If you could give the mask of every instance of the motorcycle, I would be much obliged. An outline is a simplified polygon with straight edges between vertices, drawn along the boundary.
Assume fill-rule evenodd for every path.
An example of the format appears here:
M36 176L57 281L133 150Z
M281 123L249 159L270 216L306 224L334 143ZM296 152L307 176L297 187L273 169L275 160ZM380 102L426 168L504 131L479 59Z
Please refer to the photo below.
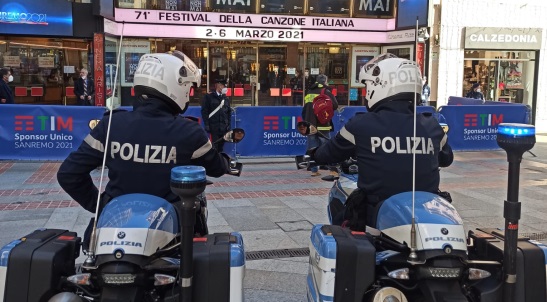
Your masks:
M367 223L366 232L356 232L344 227L343 218L349 198L360 198L352 194L357 187L358 169L353 159L338 164L339 176L324 176L323 180L334 182L328 197L327 212L331 225L314 225L310 239L310 267L307 279L307 291L308 301L397 301L401 302L412 301L437 302L444 301L467 302L520 301L546 301L546 283L547 247L535 241L519 238L517 250L504 246L517 239L503 234L503 229L477 229L466 234L461 217L449 201L439 195L426 192L404 192L384 200L373 210L371 223ZM520 277L507 282L508 259L516 259ZM295 157L298 170L315 164L308 155ZM518 138L512 141L508 151L508 155L521 147ZM448 125L443 125L446 133Z
M40 229L3 247L0 251L0 301L10 302L21 301L77 302L90 301L164 302L185 301L243 301L243 281L245 266L244 246L242 236L236 232L207 235L205 197L203 193L206 185L205 170L201 167L183 166L174 168L171 172L171 189L182 199L173 203L155 196L144 194L127 194L112 199L104 208L99 216L95 233L86 261L79 267L75 267L75 260L80 255L81 241L76 233L63 230L52 230ZM223 139L236 144L244 138L244 130L237 128L226 134ZM243 165L232 160L229 175L239 176Z

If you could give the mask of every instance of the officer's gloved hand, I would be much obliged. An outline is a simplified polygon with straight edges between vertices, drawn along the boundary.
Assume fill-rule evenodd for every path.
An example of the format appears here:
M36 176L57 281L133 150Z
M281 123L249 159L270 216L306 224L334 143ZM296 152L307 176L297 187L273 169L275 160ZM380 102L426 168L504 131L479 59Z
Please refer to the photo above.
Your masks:
M307 154L310 158L310 161L315 161L315 153L318 147L313 147L315 148L311 148L306 151L306 156Z
M232 161L231 157L227 154L223 152L220 152L222 153L218 153L225 159L225 169L226 173L229 173L231 170L231 161Z

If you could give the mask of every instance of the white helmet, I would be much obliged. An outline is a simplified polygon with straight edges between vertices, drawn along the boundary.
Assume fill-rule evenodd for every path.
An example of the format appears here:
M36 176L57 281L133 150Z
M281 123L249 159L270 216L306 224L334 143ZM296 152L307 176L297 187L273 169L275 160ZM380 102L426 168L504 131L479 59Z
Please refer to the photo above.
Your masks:
M136 96L144 95L157 97L171 104L176 112L184 112L188 105L190 92L195 83L199 88L201 81L201 73L197 66L186 55L179 51L174 51L169 53L164 53L146 54L141 57L137 68L134 75L134 90Z
M366 94L367 106L369 109L380 102L387 102L395 99L414 100L414 94L419 100L422 90L421 71L415 62L405 59L399 58L392 54L387 53L378 56L372 59L360 68L359 81L366 86Z

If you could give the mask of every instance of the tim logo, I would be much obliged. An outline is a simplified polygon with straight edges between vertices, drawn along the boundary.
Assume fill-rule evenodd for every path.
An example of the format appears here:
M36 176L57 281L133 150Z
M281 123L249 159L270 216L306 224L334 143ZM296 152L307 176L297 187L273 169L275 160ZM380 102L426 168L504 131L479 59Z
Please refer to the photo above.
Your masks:
M467 127L492 126L496 126L502 123L503 123L503 114L464 114L464 126Z
M299 115L298 117L294 116L264 116L263 130L272 130L276 131L283 130L295 130L298 122L302 121L302 119Z
M40 116L20 115L16 115L15 118L15 131L32 131L36 130L47 131L60 131L64 129L71 131L73 130L73 117L67 117L65 121L62 116Z

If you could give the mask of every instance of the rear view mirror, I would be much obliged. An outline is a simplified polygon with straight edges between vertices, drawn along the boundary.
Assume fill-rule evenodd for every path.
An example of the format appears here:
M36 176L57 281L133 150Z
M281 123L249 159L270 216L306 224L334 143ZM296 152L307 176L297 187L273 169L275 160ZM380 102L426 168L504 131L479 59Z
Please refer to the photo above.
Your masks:
M238 143L243 139L245 135L245 131L241 128L233 128L235 129L231 130L224 135L222 139L227 142Z

